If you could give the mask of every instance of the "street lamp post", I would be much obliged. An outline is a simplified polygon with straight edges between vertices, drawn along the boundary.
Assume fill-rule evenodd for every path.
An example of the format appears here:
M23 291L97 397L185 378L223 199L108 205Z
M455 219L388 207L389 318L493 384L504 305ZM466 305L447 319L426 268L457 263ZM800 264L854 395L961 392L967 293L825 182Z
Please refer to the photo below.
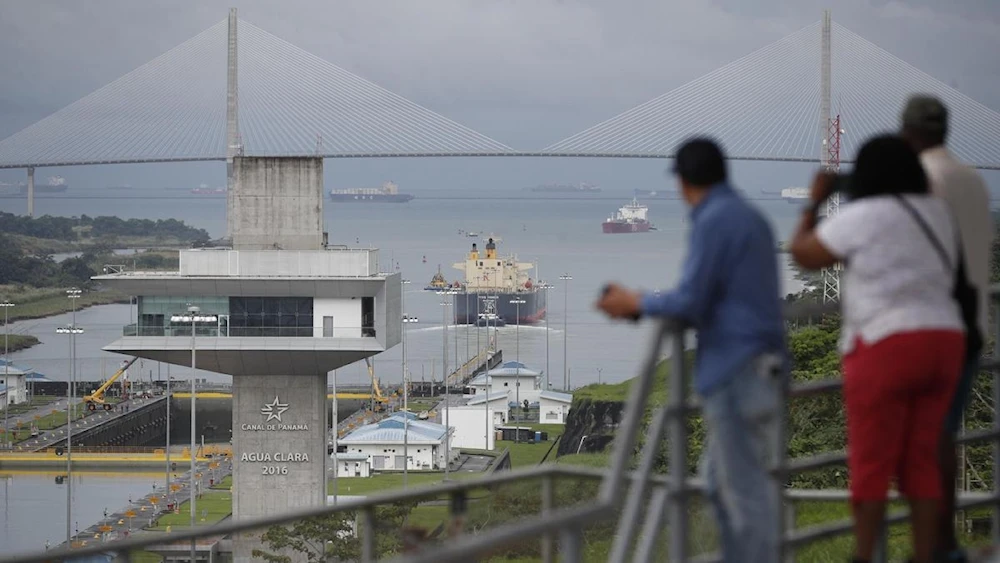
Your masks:
M12 446L12 442L9 437L8 414L10 403L10 394L9 365L9 321L8 310L15 305L9 302L2 302L0 306L4 308L5 343L4 352L4 359L5 363L4 368L4 381L6 388L4 398L5 402L4 407L4 435L5 447L9 450Z
M218 317L214 315L201 315L199 307L189 304L186 315L175 315L171 317L171 323L190 323L192 333L191 338L191 380L190 384L191 398L190 408L191 408L190 464L189 492L190 496L190 525L193 531L196 525L196 449L197 444L196 415L196 327L197 323L218 323ZM195 540L192 538L190 550L191 561L195 561Z
M404 427L403 454L404 452L403 487L405 490L408 486L408 467L409 463L408 448L408 424L409 420L408 399L408 378L407 369L406 340L405 335L406 327L404 322L401 329L402 361L401 361L403 393ZM401 290L401 313L405 314L405 286L411 283L410 280L403 279L400 283L404 286Z
M452 304L448 301L448 297L458 293L453 290L436 292L444 297L441 303L443 307L443 369L445 388L445 424L446 429L445 436L445 458L444 471L445 475L444 480L447 481L449 477L450 461L450 437L451 433L449 416L450 398L450 384L448 370L448 341L447 337L448 327L448 306Z
M548 309L548 290L555 287L544 281L540 286L544 293L545 303L546 308L545 323L546 353L545 376L545 389L547 390L551 388L550 378L549 345L549 316L547 311Z
M72 537L72 439L73 410L72 394L75 366L75 359L74 355L76 335L84 332L84 330L72 324L66 327L58 327L55 332L69 335L69 347L70 365L69 378L67 382L67 437L66 441L67 483L67 503L66 526L67 545L71 545Z
M516 371L515 385L516 389L515 396L515 401L521 414L518 419L519 424L522 421L524 412L519 398L520 380L519 343L519 319L520 321L519 308L520 304L526 303L524 299L517 298L510 300L510 304L515 304L516 310L515 314L516 328L515 338L516 344L515 360L517 364ZM515 443L519 442L519 429L515 429Z
M601 384L602 382L601 376L602 372L602 368L597 368L598 376L598 384Z
M568 282L574 278L567 274L562 274L559 279L565 281L564 288L564 390L568 391L569 389L568 351Z

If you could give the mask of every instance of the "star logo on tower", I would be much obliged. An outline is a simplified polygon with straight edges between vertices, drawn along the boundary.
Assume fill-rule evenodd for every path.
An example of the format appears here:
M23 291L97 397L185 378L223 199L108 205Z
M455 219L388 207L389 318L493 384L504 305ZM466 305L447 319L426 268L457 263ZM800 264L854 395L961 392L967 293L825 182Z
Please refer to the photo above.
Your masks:
M265 423L275 419L279 422L282 422L281 415L289 409L288 404L280 403L279 398L275 396L274 401L269 404L265 404L261 409L261 414L267 416Z

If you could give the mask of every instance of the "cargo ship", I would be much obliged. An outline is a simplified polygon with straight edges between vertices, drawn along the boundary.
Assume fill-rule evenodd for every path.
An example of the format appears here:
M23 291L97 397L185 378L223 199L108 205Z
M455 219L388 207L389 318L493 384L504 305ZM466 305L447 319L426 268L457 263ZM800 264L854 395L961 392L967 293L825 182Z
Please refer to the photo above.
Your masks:
M800 187L790 187L781 190L781 197L789 203L798 204L805 203L808 199L810 194L808 188Z
M415 199L413 195L398 192L398 186L390 181L384 183L381 187L375 188L357 188L338 190L331 190L330 195L331 200L337 202L360 202L393 203L405 203Z
M638 197L639 196L646 198L659 199L680 199L680 196L676 190L654 190L634 189L634 195Z
M43 183L35 182L34 187L35 194L52 193L61 193L67 191L68 187L64 177L60 176L52 176L47 179L47 183ZM0 183L0 195L26 195L28 192L28 187L26 183L10 184Z
M546 295L527 273L536 267L531 263L517 262L516 254L500 258L494 238L489 238L482 254L474 243L465 261L453 264L454 268L464 272L465 280L459 286L453 300L456 324L478 324L487 322L491 325L534 324L546 317Z
M608 234L635 233L647 232L651 230L651 225L647 219L647 206L638 204L637 200L633 199L631 203L620 208L615 215L606 219L602 226L603 232Z
M582 182L576 185L568 184L563 184L553 183L523 188L528 191L542 193L601 193L601 188L595 185Z
M210 188L207 184L202 184L198 187L190 190L192 194L199 195L227 195L227 189L223 187L215 188Z

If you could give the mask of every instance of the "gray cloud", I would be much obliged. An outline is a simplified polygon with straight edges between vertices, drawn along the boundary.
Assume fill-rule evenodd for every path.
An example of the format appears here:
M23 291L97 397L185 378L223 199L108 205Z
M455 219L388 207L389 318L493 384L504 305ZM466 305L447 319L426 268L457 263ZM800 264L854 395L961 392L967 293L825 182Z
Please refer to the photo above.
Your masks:
M509 144L538 148L669 90L818 20L828 0L618 0L489 0L356 1L300 0L208 0L181 3L169 0L34 0L0 3L0 73L6 82L0 97L0 137L4 137L96 89L225 18L230 4L239 8L241 17L304 49ZM957 0L945 3L928 0L837 0L834 20L993 108L1000 108L1000 59L994 56L1000 31L1000 8L991 0Z

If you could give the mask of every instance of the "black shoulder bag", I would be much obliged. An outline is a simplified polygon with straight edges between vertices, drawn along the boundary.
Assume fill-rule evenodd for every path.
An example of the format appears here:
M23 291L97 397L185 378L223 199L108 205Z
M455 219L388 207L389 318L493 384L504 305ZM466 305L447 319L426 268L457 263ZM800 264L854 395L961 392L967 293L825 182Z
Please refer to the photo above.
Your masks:
M966 357L971 358L979 356L983 346L982 335L979 330L978 313L978 294L975 288L969 283L966 272L964 253L959 235L958 256L958 265L955 271L955 280L952 294L959 305L966 332ZM951 270L952 266L948 259L948 255L943 245L917 210L905 199L897 193L896 198L915 220L937 251L947 270Z

